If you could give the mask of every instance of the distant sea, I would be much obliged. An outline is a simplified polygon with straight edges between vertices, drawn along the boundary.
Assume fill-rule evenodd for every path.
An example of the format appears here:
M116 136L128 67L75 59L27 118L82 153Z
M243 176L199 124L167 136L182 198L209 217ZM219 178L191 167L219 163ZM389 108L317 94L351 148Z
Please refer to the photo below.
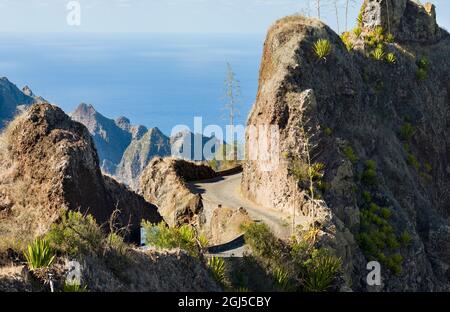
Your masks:
M102 114L113 119L121 115L130 118L133 124L140 124L150 127L158 127L169 135L173 126L183 124L192 127L194 116L202 116L204 125L217 124L221 126L227 124L226 113L221 109L224 103L224 83L227 67L227 61L231 64L241 85L242 96L239 105L240 114L237 119L238 123L245 124L250 109L255 100L258 82L258 73L263 47L264 35L245 35L128 34L0 34L0 76L6 76L21 89L26 84L38 95L57 105L69 113L81 102L91 104Z

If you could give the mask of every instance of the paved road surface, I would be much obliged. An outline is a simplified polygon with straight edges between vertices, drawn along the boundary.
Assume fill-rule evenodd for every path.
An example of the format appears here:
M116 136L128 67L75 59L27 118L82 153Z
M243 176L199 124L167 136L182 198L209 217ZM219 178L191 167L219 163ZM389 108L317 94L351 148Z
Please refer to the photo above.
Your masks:
M266 223L277 236L281 238L288 238L291 234L291 227L289 215L268 207L263 207L243 197L240 191L242 173L205 181L193 182L190 186L193 191L202 194L205 212L208 218L219 205L226 207L237 209L241 207L245 208L252 219Z

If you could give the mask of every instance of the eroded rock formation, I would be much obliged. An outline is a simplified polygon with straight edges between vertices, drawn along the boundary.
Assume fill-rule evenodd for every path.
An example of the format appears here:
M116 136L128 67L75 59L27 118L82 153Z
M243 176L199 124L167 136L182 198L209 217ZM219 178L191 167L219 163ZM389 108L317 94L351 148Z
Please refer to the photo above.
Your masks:
M281 161L277 169L266 172L259 161L249 161L244 166L242 189L244 194L263 205L288 211L297 206L297 213L311 213L311 198L293 170L297 157L304 154L304 129L310 129L318 146L314 151L313 163L324 163L324 176L316 193L323 199L314 201L316 222L323 228L323 244L330 245L343 260L346 281L354 290L367 290L366 277L368 260L375 259L382 263L383 285L376 290L449 290L450 281L449 242L450 150L450 38L445 30L436 28L433 8L428 5L423 7L411 1L366 1L363 27L368 31L381 24L387 32L387 16L390 16L391 30L396 39L394 43L386 43L385 51L397 55L394 63L375 59L371 53L373 48L366 45L363 39L358 38L354 50L349 52L338 35L320 21L297 16L281 19L269 31L264 47L257 98L248 121L249 125L278 125L280 132ZM328 39L333 51L324 59L318 59L312 48L317 39ZM387 238L400 237L404 234L406 243L387 242ZM382 207L386 208L385 222L375 216ZM393 260L401 263L401 269L393 273ZM376 230L365 234L362 229L373 226ZM387 3L391 6L389 13L385 8ZM420 71L426 71L425 79Z
M35 104L12 122L1 136L0 161L0 236L5 240L9 238L25 240L46 233L53 222L57 221L66 210L76 210L93 215L100 225L108 220L114 210L119 209L118 225L126 226L130 222L131 238L138 241L140 225L142 218L156 223L162 220L155 206L147 203L144 199L108 177L104 177L100 170L98 156L89 132L82 124L73 121L60 109L49 104Z
M201 225L206 221L203 212L203 204L201 194L196 194L189 189L186 182L213 178L217 176L216 172L209 167L180 159L166 158L154 158L148 165L142 174L141 178L140 191L147 200L154 203L159 207L159 211L163 216L165 221L171 226L183 224L187 223Z

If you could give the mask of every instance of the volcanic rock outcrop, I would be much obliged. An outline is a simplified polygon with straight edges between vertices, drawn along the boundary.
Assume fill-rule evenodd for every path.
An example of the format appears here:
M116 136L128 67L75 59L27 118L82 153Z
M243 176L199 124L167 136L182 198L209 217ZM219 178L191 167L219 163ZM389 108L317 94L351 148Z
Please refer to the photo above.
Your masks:
M244 166L242 190L248 197L263 205L287 211L296 209L298 213L313 214L322 230L322 244L332 247L343 260L346 283L355 290L412 291L450 290L450 229L449 225L450 207L450 41L448 32L436 26L434 8L429 4L422 6L412 1L366 0L363 9L363 29L367 35L378 25L394 34L394 42L384 42L384 53L393 53L396 57L393 62L374 58L373 48L361 37L353 37L354 48L349 51L339 36L320 21L296 16L284 18L276 23L269 31L264 47L257 98L247 125L277 125L280 132L281 163L275 170L267 171L259 161L247 161ZM313 164L324 164L323 178L317 177L316 198L312 200L298 169L304 167L306 137L317 147L310 150ZM382 263L382 286L373 288L366 284L366 265L371 259ZM315 54L313 45L320 39L327 39L333 48L328 56L320 58ZM247 134L247 146L251 140Z
M141 219L159 223L162 219L155 206L147 203L144 199L109 177L104 177L100 171L98 156L89 132L82 124L73 121L60 109L49 104L35 104L12 122L1 135L0 160L0 235L3 240L19 238L23 241L43 234L48 231L52 223L58 220L66 210L76 210L93 215L99 224L107 222L115 209L120 211L117 222L122 226L130 226L130 239L138 241Z
M215 178L218 174L208 166L198 164L180 159L166 158L154 158L145 169L141 176L140 191L146 200L154 203L159 207L159 211L169 225L173 226L187 223L201 225L206 221L203 212L203 204L201 195L192 192L186 182Z
M25 87L22 91L19 89L5 77L1 77L0 80L0 130L19 113L25 107L38 102L44 102L45 100L39 97L35 96L29 87Z

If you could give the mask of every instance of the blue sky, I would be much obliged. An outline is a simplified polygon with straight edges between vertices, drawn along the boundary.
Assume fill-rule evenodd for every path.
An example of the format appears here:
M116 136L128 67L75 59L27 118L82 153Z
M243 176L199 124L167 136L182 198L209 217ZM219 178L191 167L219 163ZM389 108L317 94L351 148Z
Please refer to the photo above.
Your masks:
M0 32L114 32L146 32L159 33L163 32L184 33L264 33L275 20L281 17L298 12L315 15L314 0L306 0L80 0L82 11L81 27L69 27L66 22L66 6L69 0L0 0ZM450 25L450 7L447 0L437 0L432 1L438 8L438 17L440 24L448 29ZM329 0L321 0L326 3L322 9L322 19L337 31L337 24L334 15L334 8ZM349 26L353 25L362 0L354 0ZM340 31L344 29L344 9L340 13L341 24Z

